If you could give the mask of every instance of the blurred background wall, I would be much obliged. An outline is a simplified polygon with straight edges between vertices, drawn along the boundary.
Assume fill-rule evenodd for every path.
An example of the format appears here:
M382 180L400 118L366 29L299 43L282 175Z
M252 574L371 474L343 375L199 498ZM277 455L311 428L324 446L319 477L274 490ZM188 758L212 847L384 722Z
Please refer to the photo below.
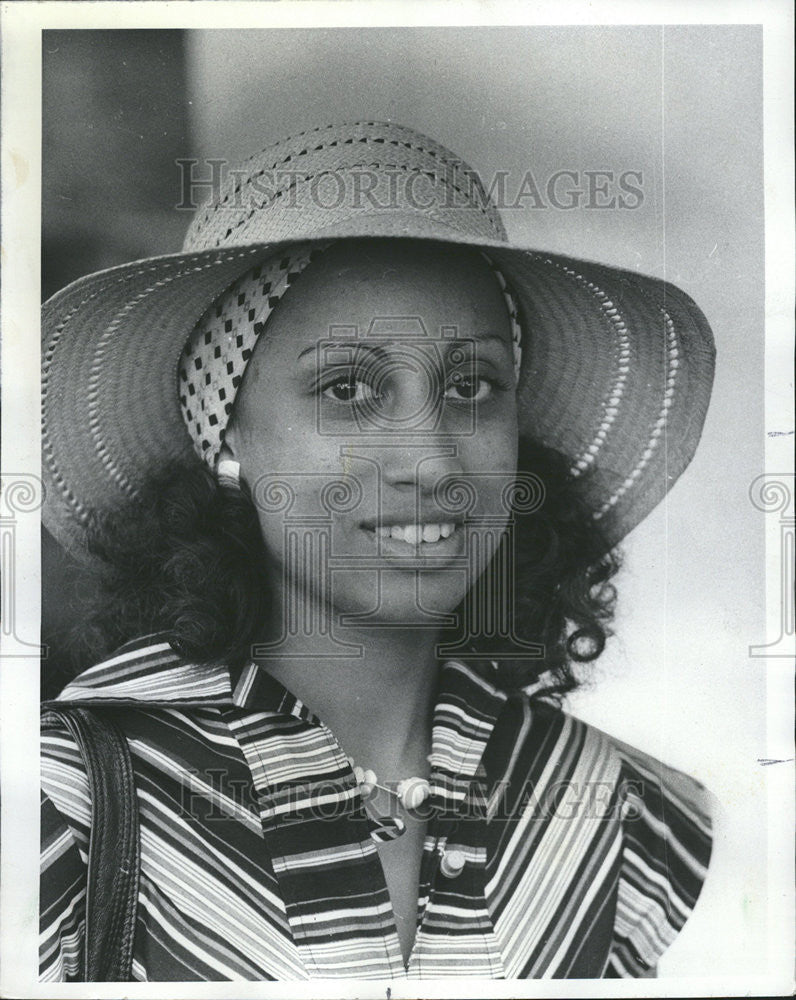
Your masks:
M765 755L765 660L749 659L748 644L765 641L763 517L747 499L748 485L763 469L763 346L762 35L755 26L574 27L152 32L46 32L44 46L44 272L47 294L86 271L178 249L190 217L174 208L181 198L177 158L240 158L291 132L334 121L388 118L414 127L451 146L488 178L508 170L510 183L531 170L546 203L503 212L510 236L518 242L667 277L696 298L714 328L719 350L716 387L699 453L668 499L626 542L616 637L571 706L577 714L703 780L723 802L729 818L726 915L720 932L697 934L689 947L715 956L717 974L760 970L765 933L766 859L761 822L766 807L758 758ZM548 179L562 169L575 172L582 184L585 171L639 171L644 199L633 209L552 206L543 194ZM72 566L46 539L44 640L53 647L44 675L49 690L60 688L66 669L62 651L64 629L80 613L71 590Z
M42 292L45 298L82 275L129 261L180 248L188 217L172 209L179 202L175 161L190 154L193 132L189 119L185 32L128 30L48 31L43 32ZM43 583L42 641L49 646L49 656L43 661L42 684L44 694L53 697L75 671L65 648L69 629L80 621L81 603L89 584L82 579L76 588L76 567L44 529L42 539Z
M172 210L176 202L174 160L191 152L193 131L189 119L185 34L181 31L50 31L43 33L43 293L45 298L80 275L149 255L164 248L178 249L188 220Z

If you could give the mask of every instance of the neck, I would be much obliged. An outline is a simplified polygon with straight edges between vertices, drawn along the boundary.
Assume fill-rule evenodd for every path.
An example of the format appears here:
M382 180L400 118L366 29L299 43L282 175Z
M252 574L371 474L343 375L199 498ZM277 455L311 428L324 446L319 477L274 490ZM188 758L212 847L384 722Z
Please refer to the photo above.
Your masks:
M344 751L363 767L375 770L384 781L426 773L438 669L435 648L441 635L434 629L376 625L365 628L361 626L335 626L334 639L354 647L349 656L345 646L332 646L328 633L309 636L289 634L257 662L312 710L335 735Z

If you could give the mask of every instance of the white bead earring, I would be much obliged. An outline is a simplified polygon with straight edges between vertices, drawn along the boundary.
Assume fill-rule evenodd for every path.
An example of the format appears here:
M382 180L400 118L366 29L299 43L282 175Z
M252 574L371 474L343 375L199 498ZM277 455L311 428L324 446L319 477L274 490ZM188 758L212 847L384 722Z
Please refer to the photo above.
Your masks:
M240 463L235 460L229 459L221 459L217 462L216 469L216 477L219 485L225 486L229 488L240 490Z

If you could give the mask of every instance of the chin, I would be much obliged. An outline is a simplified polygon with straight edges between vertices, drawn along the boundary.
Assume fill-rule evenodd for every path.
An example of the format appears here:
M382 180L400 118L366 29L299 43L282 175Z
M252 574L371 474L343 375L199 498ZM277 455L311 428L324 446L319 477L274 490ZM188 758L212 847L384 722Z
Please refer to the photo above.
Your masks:
M460 573L419 571L404 571L397 572L339 574L347 580L334 581L333 594L335 614L342 625L354 626L361 623L376 626L450 627L452 614L462 600L465 592ZM339 588L339 594L334 593Z

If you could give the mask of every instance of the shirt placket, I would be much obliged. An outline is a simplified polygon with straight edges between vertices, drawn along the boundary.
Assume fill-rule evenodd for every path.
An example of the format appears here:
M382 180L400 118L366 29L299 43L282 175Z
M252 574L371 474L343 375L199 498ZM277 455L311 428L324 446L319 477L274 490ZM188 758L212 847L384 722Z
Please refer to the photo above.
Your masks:
M444 665L432 732L430 795L428 802L429 827L421 869L419 921L415 942L406 970L409 979L461 976L504 977L503 963L485 898L486 864L485 827L486 779L482 758L506 697L478 676L470 667L452 660Z
M240 708L229 721L251 768L265 840L295 944L311 978L397 979L406 975L383 870L370 831L359 787L347 758L331 732L296 699L284 692L271 712ZM266 697L256 698L252 691L248 700L264 704Z
M262 671L243 673L233 701L244 704L229 720L251 769L265 838L295 944L311 978L389 979L477 975L498 979L504 972L484 894L486 853L483 837L484 818L475 805L486 780L481 759L506 697L464 665L452 660L443 666L433 724L429 799L424 808L429 824L421 867L416 941L405 967L403 962L389 894L360 793L351 765L331 732L306 707Z

